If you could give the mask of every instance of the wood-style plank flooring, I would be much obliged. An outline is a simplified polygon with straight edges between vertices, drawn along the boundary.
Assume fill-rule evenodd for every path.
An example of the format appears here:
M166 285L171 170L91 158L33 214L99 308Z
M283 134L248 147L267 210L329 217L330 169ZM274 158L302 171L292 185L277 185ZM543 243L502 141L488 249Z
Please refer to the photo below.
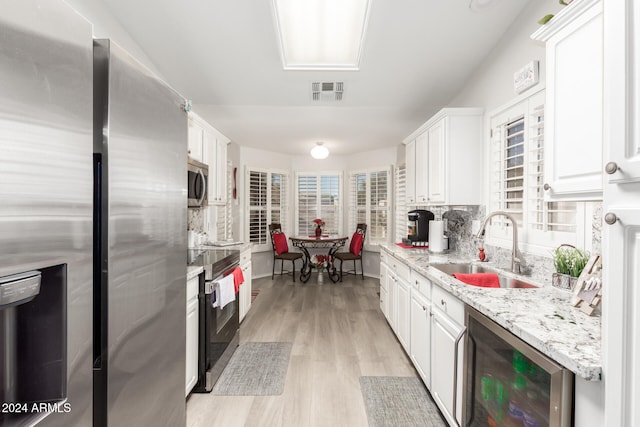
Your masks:
M321 284L314 273L307 284L293 283L290 276L253 280L253 287L262 290L241 325L241 342L292 342L293 346L284 392L281 396L215 396L211 394L192 394L187 401L187 427L232 426L367 426L367 418L359 384L359 376L418 376L379 308L379 279L345 276L344 282L332 284L326 276Z

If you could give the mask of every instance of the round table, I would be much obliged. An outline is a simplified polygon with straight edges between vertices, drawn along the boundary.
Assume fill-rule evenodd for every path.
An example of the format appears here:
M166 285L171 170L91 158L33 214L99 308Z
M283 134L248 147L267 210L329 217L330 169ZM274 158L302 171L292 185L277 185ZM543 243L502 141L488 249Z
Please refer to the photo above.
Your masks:
M329 248L328 254L329 258L329 264L326 268L330 279L334 284L339 280L340 276L334 264L334 255L339 249L345 245L348 237L314 237L301 236L289 238L293 246L300 248L303 254L303 264L300 275L300 280L305 284L309 279L311 274L312 268L317 267L311 264L311 256L307 248Z

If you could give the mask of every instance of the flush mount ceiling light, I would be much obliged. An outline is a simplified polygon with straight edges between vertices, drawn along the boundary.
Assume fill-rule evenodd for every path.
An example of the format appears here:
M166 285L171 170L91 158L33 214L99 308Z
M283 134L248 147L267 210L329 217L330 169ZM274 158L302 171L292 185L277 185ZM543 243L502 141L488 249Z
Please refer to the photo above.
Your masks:
M329 150L323 145L323 142L317 142L315 147L312 148L310 152L311 156L315 159L323 159L327 158L329 154Z
M284 70L358 70L366 31L371 0L272 0L272 4Z

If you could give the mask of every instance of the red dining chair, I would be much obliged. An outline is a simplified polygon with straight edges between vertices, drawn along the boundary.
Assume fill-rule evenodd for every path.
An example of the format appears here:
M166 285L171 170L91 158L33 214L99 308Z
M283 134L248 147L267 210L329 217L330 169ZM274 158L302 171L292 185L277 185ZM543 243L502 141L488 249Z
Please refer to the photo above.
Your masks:
M346 274L352 274L357 275L356 265L356 261L360 260L362 278L364 281L364 274L362 258L364 241L366 236L367 224L359 223L351 239L349 252L339 252L334 255L336 259L340 260L340 279L342 282L343 274L343 261L353 261L354 270L346 272Z

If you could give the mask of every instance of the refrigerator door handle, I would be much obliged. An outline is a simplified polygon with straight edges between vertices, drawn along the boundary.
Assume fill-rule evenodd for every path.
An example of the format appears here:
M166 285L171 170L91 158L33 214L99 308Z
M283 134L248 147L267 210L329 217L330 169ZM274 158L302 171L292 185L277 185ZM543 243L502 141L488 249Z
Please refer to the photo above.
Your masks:
M198 168L198 175L199 175L202 182L202 193L198 201L198 206L201 206L204 199L208 190L207 187L207 183L206 178L202 170Z
M465 325L461 330L456 338L454 346L454 366L453 389L453 400L452 417L458 427L462 427L461 426L457 419L457 394L458 372L458 359L459 345L462 339L466 335L467 329Z

